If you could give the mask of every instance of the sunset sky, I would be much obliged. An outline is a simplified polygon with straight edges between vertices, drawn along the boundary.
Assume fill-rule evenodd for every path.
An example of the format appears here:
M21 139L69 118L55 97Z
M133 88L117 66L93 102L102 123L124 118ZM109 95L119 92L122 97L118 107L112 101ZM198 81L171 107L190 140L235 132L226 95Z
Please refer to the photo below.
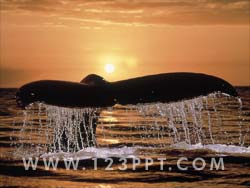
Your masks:
M75 81L79 81L88 74L93 73L99 74L108 80L112 81L145 75L167 72L200 72L215 75L223 78L235 85L250 85L250 74L249 53L250 49L249 24L249 0L70 0L0 0L1 5L0 38L1 45L0 50L1 61L0 68L0 87L18 87L27 82L43 79L55 79Z

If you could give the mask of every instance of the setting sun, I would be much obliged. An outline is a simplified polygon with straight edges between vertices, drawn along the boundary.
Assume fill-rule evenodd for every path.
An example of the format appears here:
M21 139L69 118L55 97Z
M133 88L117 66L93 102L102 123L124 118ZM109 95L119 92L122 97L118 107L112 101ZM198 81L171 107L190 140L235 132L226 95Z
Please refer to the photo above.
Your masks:
M112 64L106 64L104 68L106 73L113 73L115 69L114 65Z

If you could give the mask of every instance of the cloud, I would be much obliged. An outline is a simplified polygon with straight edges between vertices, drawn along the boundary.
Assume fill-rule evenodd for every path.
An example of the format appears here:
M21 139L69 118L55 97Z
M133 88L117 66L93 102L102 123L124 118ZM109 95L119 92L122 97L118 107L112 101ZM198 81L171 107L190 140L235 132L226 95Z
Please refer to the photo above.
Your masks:
M39 12L45 14L49 12L61 17L67 17L82 20L92 20L95 24L99 22L99 24L107 23L120 24L135 23L143 25L213 25L217 24L224 25L249 25L249 0L191 0L187 1L181 0L76 0L72 1L68 0L18 0L0 0L2 11L24 11Z
M34 11L53 11L56 6L58 5L59 1L40 0L22 0L18 1L14 0L2 0L0 1L1 5L1 10L16 10L20 9Z

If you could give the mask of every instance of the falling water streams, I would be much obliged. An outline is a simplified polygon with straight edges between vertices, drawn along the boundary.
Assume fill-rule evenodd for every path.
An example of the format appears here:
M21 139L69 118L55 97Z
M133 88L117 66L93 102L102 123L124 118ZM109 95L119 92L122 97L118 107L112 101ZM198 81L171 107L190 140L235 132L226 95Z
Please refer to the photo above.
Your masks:
M242 105L241 100L221 93L214 93L207 96L173 103L161 103L143 104L122 106L118 105L110 108L66 108L37 103L28 106L24 112L23 126L19 132L19 139L13 144L17 147L16 154L23 155L40 155L46 153L53 153L60 152L75 153L87 148L99 148L121 146L146 147L159 148L168 147L207 146L230 145L244 148L248 150L250 140L249 135L249 125L242 125L241 109ZM232 125L229 121L238 120L238 132L231 131Z

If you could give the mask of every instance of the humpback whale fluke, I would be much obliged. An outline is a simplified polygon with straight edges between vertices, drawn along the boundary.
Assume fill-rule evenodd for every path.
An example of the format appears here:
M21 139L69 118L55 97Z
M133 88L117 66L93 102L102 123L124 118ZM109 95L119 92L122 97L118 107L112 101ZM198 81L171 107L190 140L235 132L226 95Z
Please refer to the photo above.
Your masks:
M131 104L145 103L160 102L174 102L182 100L194 98L200 96L204 96L214 92L220 92L228 94L232 96L239 96L233 86L223 79L209 75L197 73L189 73L181 72L179 73L169 73L154 75L152 75L113 82L107 82L100 76L93 74L87 76L79 83L66 81L44 80L32 82L24 85L19 89L16 95L17 102L19 106L24 107L33 102L42 102L47 104L65 107L105 107L112 106L116 104L124 104L122 105Z

